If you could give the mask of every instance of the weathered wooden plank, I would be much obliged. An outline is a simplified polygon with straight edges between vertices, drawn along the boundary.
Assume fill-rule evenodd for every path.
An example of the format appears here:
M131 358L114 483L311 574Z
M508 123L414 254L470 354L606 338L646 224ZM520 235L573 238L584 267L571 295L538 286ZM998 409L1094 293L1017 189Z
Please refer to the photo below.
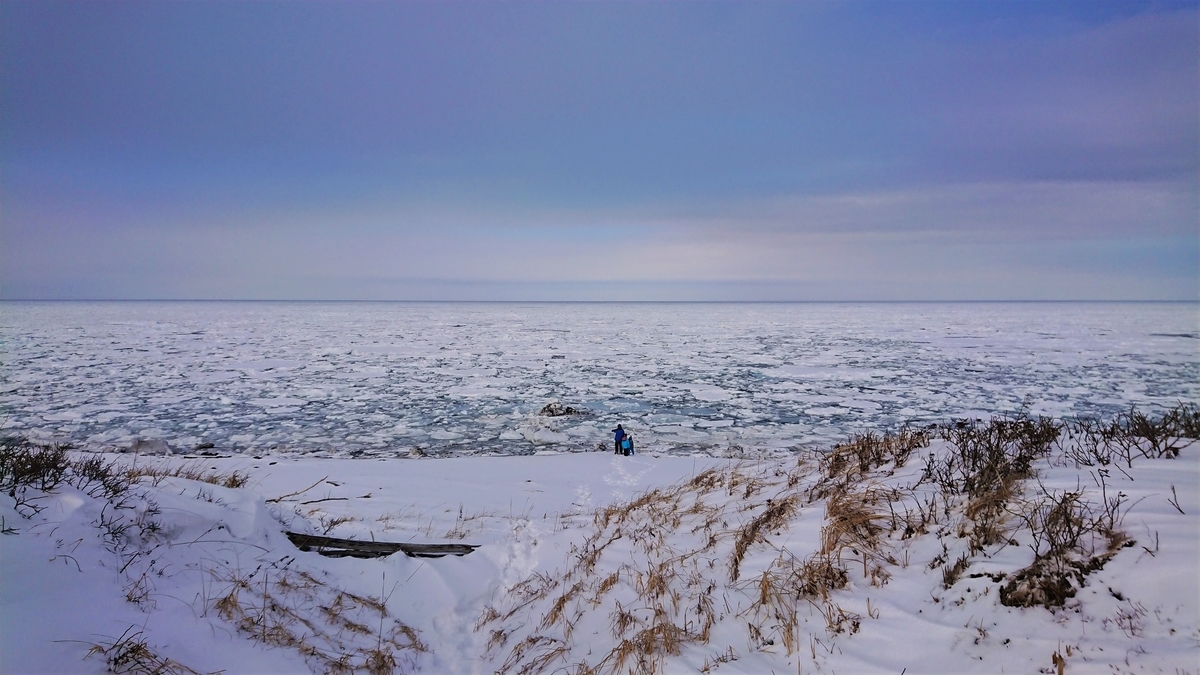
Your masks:
M400 550L410 557L440 557L446 555L451 555L462 556L471 553L478 545L456 544L410 544L406 543L400 545Z
M285 532L286 536L300 549L305 551L312 550L329 557L356 557L363 558L384 557L400 551L411 557L421 557L434 558L449 555L463 556L472 552L478 545L449 543L445 544L384 542L345 539L289 532Z

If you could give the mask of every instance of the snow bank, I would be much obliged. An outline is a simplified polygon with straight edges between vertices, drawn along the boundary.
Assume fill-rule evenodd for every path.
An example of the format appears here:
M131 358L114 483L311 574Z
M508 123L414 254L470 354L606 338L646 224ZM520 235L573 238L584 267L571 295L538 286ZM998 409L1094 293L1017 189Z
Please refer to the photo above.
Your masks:
M285 673L378 667L406 673L572 672L581 663L602 672L922 672L1051 672L1060 657L1067 673L1192 671L1200 654L1200 601L1196 567L1200 556L1200 444L1190 443L1174 458L1136 458L1131 465L1081 466L1068 459L1061 443L1036 461L1007 501L1000 541L984 544L965 514L966 501L939 499L929 463L954 452L953 443L936 439L902 458L831 469L829 456L811 454L772 461L582 454L442 459L136 458L163 468L189 467L191 476L249 475L249 483L235 488L179 476L145 475L115 502L87 486L63 485L21 506L0 495L5 536L0 536L0 670L6 673L102 673L105 655L88 652L133 635L157 655L198 672ZM1039 544L1019 516L1040 497L1076 492L1098 513L1112 499L1119 500L1119 529L1127 536L1098 569L1090 570L1062 607L1008 607L999 592L1034 562ZM284 530L392 541L462 541L482 546L470 556L433 559L332 559L294 549ZM135 458L112 454L105 459L127 466ZM923 531L907 531L923 508Z

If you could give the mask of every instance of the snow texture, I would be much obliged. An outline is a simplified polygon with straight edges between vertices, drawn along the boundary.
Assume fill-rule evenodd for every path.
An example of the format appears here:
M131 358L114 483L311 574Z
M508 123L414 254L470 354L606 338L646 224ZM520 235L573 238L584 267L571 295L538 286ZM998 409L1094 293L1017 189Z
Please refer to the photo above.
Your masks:
M1122 471L1107 471L1107 495L1123 494L1123 529L1135 541L1090 575L1063 609L1003 607L998 590L1034 557L1027 534L1014 522L1011 542L973 553L960 580L946 587L942 569L968 551L968 541L954 532L884 535L879 550L842 550L848 583L825 598L798 603L790 654L777 616L761 603L760 579L782 561L807 559L827 544L822 528L829 501L815 491L819 460L735 460L591 454L415 460L283 458L277 460L141 458L136 462L251 475L248 487L233 489L182 478L142 479L122 516L134 525L115 541L104 534L104 500L70 486L40 498L36 515L19 514L10 498L0 498L0 515L14 532L0 537L1 670L6 673L102 673L105 659L87 652L133 631L158 655L200 672L249 673L325 672L329 664L258 635L264 587L276 603L310 622L296 632L328 653L355 654L347 663L358 668L382 632L410 626L422 649L396 649L398 672L490 673L503 668L515 644L535 633L562 639L563 625L543 620L570 582L528 601L531 580L561 579L565 570L578 570L599 528L595 509L617 503L632 519L578 580L586 586L616 575L610 588L592 598L594 588L563 604L573 630L545 673L584 660L594 665L621 641L613 636L612 614L617 602L648 619L653 597L646 583L659 554L645 542L661 541L676 553L702 544L706 530L690 520L717 513L733 531L759 516L764 503L788 491L817 497L794 502L795 511L749 542L736 581L728 576L734 538L722 536L703 557L672 563L667 595L709 588L715 614L707 642L688 642L674 655L663 655L658 672L842 672L873 673L1052 672L1055 653L1066 659L1066 672L1195 672L1200 634L1197 562L1200 558L1200 444L1192 443L1176 459L1141 459ZM464 541L482 546L469 556L422 560L396 555L381 559L332 559L296 550L282 535L284 528L370 540ZM1056 457L1035 466L1042 487L1028 481L1024 495L1082 489L1091 504L1101 501L1095 468L1078 467ZM632 502L652 489L706 502L717 511L696 510L674 527L644 529ZM907 489L920 482L926 453L944 454L947 444L936 441L900 468L887 464L864 477L872 489ZM701 620L693 606L680 602L675 611L695 629ZM824 614L833 606L848 618L833 629ZM488 647L497 630L509 633L503 647ZM700 489L714 475L743 477ZM511 614L485 623L489 606ZM374 603L384 597L386 623ZM668 503L656 495L647 508ZM132 464L127 454L107 458Z

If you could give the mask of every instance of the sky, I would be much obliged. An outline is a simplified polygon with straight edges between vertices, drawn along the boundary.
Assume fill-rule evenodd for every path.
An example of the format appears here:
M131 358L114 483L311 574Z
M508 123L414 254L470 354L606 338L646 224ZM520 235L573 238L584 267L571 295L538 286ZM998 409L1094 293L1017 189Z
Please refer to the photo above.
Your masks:
M1200 3L1019 1L725 2L19 2L0 0L0 299L604 300L1197 300L1200 296Z

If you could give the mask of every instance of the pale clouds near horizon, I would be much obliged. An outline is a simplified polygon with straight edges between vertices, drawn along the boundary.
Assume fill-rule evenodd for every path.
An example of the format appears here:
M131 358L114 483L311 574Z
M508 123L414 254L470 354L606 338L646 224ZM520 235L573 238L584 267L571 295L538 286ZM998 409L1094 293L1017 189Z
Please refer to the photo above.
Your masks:
M1197 208L1193 196L1161 185L1091 184L1037 184L940 187L923 192L891 191L743 202L697 213L696 205L610 213L553 211L526 216L501 209L455 210L452 225L436 224L446 212L419 208L407 211L262 212L217 224L155 222L152 226L102 228L83 243L67 234L16 264L29 267L16 273L35 279L42 268L83 287L91 276L105 274L114 296L135 298L434 299L566 299L778 300L1082 298L1135 299L1169 296L1173 280L1168 272L1157 278L1139 269L1147 259L1195 256L1193 235L1174 226ZM1143 232L1174 251L1147 246L1125 230L1130 219L1137 219ZM122 260L122 271L88 270L97 258ZM161 285L145 285L143 279L172 279ZM86 256L74 252L86 243Z

